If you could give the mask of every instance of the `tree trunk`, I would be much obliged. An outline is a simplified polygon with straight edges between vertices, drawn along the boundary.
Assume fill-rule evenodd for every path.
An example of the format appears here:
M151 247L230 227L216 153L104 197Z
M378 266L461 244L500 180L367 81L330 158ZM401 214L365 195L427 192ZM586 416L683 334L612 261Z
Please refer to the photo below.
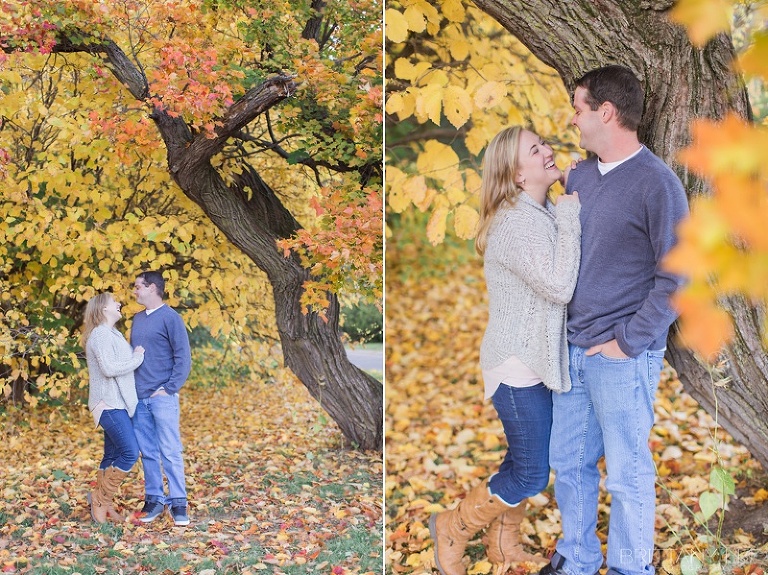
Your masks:
M675 2L671 0L577 0L566 2L555 0L475 0L475 4L498 21L540 59L559 73L567 89L572 92L576 79L592 68L611 63L621 63L633 69L645 86L646 105L640 136L642 141L676 170L690 196L708 192L705 183L695 178L676 162L676 153L690 142L689 123L696 117L721 118L730 110L752 120L746 88L730 67L735 53L729 37L720 34L701 50L691 46L684 29L667 20L667 12ZM760 313L740 298L732 298L723 303L734 321L736 337L723 353L720 375L712 376L711 371L678 341L674 325L669 338L667 358L676 370L686 390L738 441L748 448L764 469L768 469L768 353L760 338Z
M303 314L300 299L305 281L310 275L295 256L284 257L276 244L276 240L291 237L301 227L273 191L247 163L243 162L243 170L238 182L230 189L209 160L223 148L229 138L238 133L242 128L295 91L295 85L290 77L274 76L246 93L228 109L214 138L198 132L195 136L181 117L174 117L160 109L155 109L152 117L166 145L169 171L184 193L199 206L228 239L266 273L272 286L276 313L276 321L286 364L338 425L345 436L356 449L381 451L383 446L383 387L381 383L349 362L338 331L339 305L336 296L329 294L330 305L325 320L316 313ZM149 92L144 74L117 45L107 39L98 43L74 44L62 37L53 51L98 53L109 62L111 73L139 100L145 101ZM243 191L248 186L253 194Z
M300 265L297 257L284 257L276 244L276 240L292 236L300 226L268 185L245 163L237 185L230 189L210 163L210 158L222 147L229 136L286 97L295 88L291 79L277 76L254 88L233 105L216 138L209 138L203 134L193 137L182 119L158 110L152 115L168 149L168 164L172 175L186 195L200 206L213 223L268 276L273 289L277 324L286 365L292 370L331 417L354 447L365 450L381 450L383 437L383 385L348 361L338 330L339 306L336 296L329 294L330 305L325 320L316 313L303 314L300 297L309 272ZM251 188L250 199L244 188Z

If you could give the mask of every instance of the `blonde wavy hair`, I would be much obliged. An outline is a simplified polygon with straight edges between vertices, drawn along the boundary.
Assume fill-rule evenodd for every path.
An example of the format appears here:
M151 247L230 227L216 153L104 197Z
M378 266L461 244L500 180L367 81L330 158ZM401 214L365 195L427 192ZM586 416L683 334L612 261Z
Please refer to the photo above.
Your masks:
M104 292L96 295L88 301L84 314L84 325L81 338L82 346L86 346L88 338L95 327L106 322L106 317L104 309L109 302L113 300L113 295L109 292Z
M481 193L481 207L477 233L475 241L475 249L479 255L483 256L487 247L487 235L494 216L504 202L513 205L521 191L515 181L515 176L518 169L518 154L520 135L525 128L521 126L512 126L501 131L492 139L487 148L483 159Z

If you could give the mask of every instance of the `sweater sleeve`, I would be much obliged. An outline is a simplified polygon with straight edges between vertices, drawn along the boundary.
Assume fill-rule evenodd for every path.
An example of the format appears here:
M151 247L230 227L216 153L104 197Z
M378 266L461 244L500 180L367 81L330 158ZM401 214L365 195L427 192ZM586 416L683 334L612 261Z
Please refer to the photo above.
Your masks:
M118 357L114 346L110 341L110 332L96 328L91 334L87 343L93 352L93 356L103 374L108 377L116 377L133 371L143 362L143 354L134 354L128 359L122 359Z
M671 308L670 297L683 283L684 279L663 269L662 260L666 253L674 246L676 239L675 227L688 213L688 205L684 190L676 176L671 175L653 192L647 195L644 204L649 237L654 252L656 263L653 286L642 305L626 322L617 325L614 333L620 349L630 357L635 357L647 349L666 331L676 318L678 314Z
M173 314L169 314L170 319L166 323L170 343L173 355L173 367L171 375L168 381L162 385L168 394L173 394L178 393L189 375L191 370L191 355L189 339L183 320L179 314L174 312Z
M527 209L512 209L509 215L510 221L504 224L503 251L502 264L516 274L539 295L549 301L563 305L570 301L576 284L580 257L580 225L579 218L580 204L573 202L559 203L555 208L555 220L557 224L556 240L554 246L548 240L547 235L540 225L546 225Z

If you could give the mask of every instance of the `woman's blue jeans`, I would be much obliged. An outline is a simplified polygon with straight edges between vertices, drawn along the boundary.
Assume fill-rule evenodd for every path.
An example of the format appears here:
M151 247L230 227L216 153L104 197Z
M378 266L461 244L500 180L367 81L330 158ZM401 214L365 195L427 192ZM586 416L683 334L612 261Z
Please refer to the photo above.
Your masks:
M612 575L653 575L652 563L655 514L655 466L648 442L654 419L653 404L662 366L663 351L647 351L634 358L618 359L598 354L587 357L585 349L570 345L570 372L572 390L554 397L554 419L551 444L551 461L555 474L555 496L561 513L563 535L557 546L557 553L566 559L562 569L569 575L592 575L600 569L603 562L601 543L596 533L600 476L598 461L605 455L607 476L605 486L611 495L608 535L607 564Z
M139 452L138 444L130 417L125 409L109 409L102 412L99 423L103 429L104 435L104 455L100 465L100 469L105 469L112 466L129 473L138 458Z
M507 452L498 472L489 479L489 491L510 505L516 505L526 498L537 494L545 488L549 481L549 451L550 431L552 423L552 392L541 383L531 387L518 388L501 384L491 399L502 423L508 446Z

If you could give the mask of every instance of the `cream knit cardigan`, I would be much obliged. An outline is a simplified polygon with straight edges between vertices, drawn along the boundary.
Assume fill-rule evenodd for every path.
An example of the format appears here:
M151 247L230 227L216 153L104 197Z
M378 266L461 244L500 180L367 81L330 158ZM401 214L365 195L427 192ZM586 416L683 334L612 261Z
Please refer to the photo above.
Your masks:
M564 202L555 206L548 201L546 208L522 192L513 206L499 208L489 229L484 260L484 269L489 301L489 319L480 350L480 365L483 370L493 369L514 355L541 377L545 386L556 392L565 392L571 388L566 330L567 304L572 296L577 279L580 255L580 203Z
M138 402L134 379L134 370L143 362L144 354L134 355L133 350L123 334L115 328L102 324L93 329L86 342L86 356L89 375L89 409L93 414L96 425L98 426L101 411L94 411L102 401L111 409L126 409L129 416L133 416Z

